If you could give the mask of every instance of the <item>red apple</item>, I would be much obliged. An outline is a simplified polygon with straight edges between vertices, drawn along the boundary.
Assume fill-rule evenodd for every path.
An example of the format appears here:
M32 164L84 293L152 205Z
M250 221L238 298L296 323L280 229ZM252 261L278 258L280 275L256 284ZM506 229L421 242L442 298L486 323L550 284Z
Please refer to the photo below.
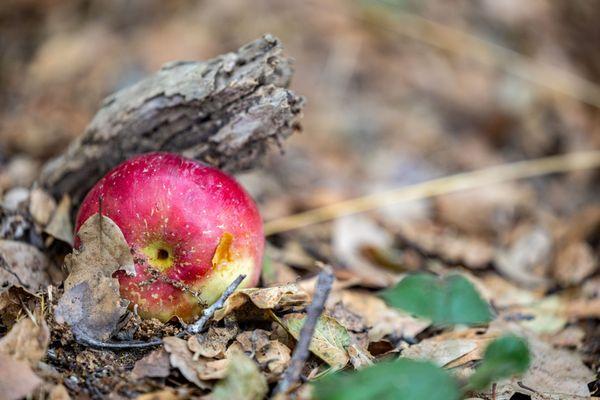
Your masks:
M247 275L240 287L248 287L257 285L262 265L264 238L261 218L253 200L235 180L219 170L175 154L165 153L150 153L127 160L112 170L97 183L86 196L80 208L76 223L76 232L87 219L100 211L119 226L134 255L136 276L129 276L120 270L114 275L119 279L121 296L137 306L139 315L145 318L157 318L165 322L176 316L186 321L194 320L206 306L212 304L239 274Z

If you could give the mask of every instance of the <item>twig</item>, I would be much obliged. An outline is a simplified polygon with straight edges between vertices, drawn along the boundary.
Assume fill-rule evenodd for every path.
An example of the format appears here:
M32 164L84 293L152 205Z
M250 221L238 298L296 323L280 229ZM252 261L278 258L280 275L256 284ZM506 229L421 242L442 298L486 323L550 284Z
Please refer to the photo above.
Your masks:
M223 307L225 302L237 288L241 283L246 276L242 274L237 277L226 289L217 301L210 306L204 309L200 318L194 323L186 327L187 332L191 334L196 334L202 332L206 324L214 314L215 312Z
M566 172L600 167L600 151L584 151L500 165L470 172L465 172L391 190L344 201L293 215L269 221L264 226L265 234L270 235L295 229L345 216L405 202L423 199L468 189L478 188L504 182L561 172Z
M300 332L298 341L295 348L289 365L274 391L274 395L288 392L292 385L299 380L301 373L303 367L309 354L309 346L315 330L317 322L324 309L325 303L330 292L334 280L334 276L329 267L325 267L319 275L315 288L313 299L307 310L307 315Z
M84 346L104 350L121 350L138 349L158 346L163 344L162 339L157 339L146 342L140 341L114 342L105 342L95 339L84 333L75 334L76 342Z

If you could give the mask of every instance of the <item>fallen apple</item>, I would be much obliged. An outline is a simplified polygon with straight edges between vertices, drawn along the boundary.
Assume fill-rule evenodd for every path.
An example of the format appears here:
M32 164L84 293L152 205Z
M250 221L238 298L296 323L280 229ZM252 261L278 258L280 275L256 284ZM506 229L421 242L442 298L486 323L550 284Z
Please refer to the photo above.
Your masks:
M213 303L239 274L247 275L240 287L249 287L257 285L262 265L264 238L261 218L253 200L234 179L217 169L175 154L165 153L150 153L127 160L112 170L99 181L86 196L79 210L76 222L76 233L88 218L99 212L113 220L121 230L134 255L136 275L130 276L121 270L114 274L119 279L121 296L136 305L139 316L167 321L176 316L187 322L195 319L205 307Z

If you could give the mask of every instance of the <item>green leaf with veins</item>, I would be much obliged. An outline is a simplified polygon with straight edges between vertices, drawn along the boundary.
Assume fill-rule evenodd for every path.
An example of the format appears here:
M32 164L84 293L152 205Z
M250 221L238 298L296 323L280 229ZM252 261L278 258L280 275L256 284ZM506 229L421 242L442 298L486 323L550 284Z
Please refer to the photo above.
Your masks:
M471 390L482 390L488 387L492 382L515 375L524 373L527 369L530 363L530 355L527 344L524 339L513 335L506 335L490 343L485 352L483 362L473 375L469 379L467 388Z
M332 368L337 369L343 368L349 362L349 356L346 349L351 343L351 338L347 330L336 319L322 314L317 321L314 334L309 347L310 351L329 364ZM298 341L302 327L306 318L304 314L295 314L286 314L281 321L286 330Z
M477 325L489 322L492 318L490 307L481 297L470 281L459 275L451 275L441 278L428 274L415 274L405 278L394 287L385 291L381 295L390 305L420 317L430 319L435 325L452 325L456 324Z
M460 394L456 380L447 372L428 362L405 359L400 359L392 362L384 362L350 373L337 373L316 381L314 385L314 398L318 400L411 400L416 399L439 400L459 400Z

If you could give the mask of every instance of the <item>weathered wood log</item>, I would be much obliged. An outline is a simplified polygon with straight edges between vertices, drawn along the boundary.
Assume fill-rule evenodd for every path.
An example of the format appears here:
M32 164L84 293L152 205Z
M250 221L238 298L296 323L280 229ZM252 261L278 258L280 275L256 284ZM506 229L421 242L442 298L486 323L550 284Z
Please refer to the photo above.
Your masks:
M44 166L39 183L56 196L68 193L75 203L79 202L92 185L110 169L131 156L152 151L172 151L205 162L231 172L241 171L256 165L272 143L280 146L283 140L298 129L303 99L287 89L292 73L289 59L282 56L280 41L269 34L244 46L236 52L226 54L205 62L179 62L168 64L155 74L108 97L82 136L72 143L66 152Z

